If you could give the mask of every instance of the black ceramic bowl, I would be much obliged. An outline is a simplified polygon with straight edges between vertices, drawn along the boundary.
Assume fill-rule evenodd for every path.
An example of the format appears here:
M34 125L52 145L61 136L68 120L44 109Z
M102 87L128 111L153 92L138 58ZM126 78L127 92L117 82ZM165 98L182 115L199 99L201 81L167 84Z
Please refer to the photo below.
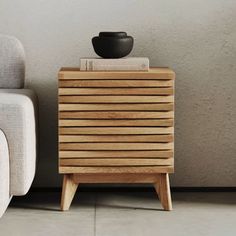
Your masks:
M95 51L98 56L105 58L121 58L127 56L131 51L133 47L133 38L130 36L126 36L128 35L124 32L101 32L100 31L99 36L92 38L92 43Z

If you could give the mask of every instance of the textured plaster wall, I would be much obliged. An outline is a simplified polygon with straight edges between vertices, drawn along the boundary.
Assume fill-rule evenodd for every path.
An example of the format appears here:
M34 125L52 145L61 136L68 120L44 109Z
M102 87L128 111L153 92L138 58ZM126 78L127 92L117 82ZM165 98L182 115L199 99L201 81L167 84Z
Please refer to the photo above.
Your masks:
M61 66L79 66L79 57L94 56L90 40L92 36L103 30L124 30L135 37L135 43L132 56L149 56L152 66L169 66L175 70L177 75L176 84L176 118L175 173L171 178L172 186L236 186L236 180L236 17L236 0L151 0L147 1L137 0L89 0L58 0L16 1L0 0L0 33L14 35L20 39L24 45L27 56L27 86L34 89L38 93L40 105L40 161L34 186L60 186L61 180L57 173L57 72Z

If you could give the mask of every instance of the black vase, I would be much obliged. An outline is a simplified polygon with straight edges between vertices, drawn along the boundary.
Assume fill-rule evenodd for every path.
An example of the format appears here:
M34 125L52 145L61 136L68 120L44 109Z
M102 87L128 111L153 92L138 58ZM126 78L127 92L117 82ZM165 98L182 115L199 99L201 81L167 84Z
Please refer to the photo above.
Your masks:
M133 37L129 36L128 37L126 32L100 32L98 36L92 38L92 42L94 50L98 56L105 58L121 58L127 56L131 51L133 47Z

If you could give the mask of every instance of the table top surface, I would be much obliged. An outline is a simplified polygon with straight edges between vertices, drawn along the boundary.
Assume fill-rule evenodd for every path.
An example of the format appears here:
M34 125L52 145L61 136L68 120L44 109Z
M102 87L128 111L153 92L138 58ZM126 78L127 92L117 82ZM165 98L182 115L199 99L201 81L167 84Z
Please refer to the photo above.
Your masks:
M136 76L144 75L142 76L148 75L146 76L155 75L160 75L167 76L169 80L170 79L174 79L175 77L175 72L169 68L167 67L155 67L151 68L147 71L80 71L80 68L66 67L62 67L59 72L59 78L63 78L64 76L71 75L83 75L87 76L98 75L100 76L105 75L111 75L115 76L124 75L138 75Z

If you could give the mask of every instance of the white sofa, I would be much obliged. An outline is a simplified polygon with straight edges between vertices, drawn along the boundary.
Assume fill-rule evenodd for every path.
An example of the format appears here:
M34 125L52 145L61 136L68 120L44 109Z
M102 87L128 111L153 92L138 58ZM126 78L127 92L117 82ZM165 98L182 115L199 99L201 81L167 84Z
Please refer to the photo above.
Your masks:
M37 133L37 98L34 92L28 89L24 89L25 65L24 54L24 50L21 44L16 38L4 35L0 35L0 218L8 206L8 205L12 196L17 195L15 196L25 195L29 190L35 175L37 142L36 143Z

